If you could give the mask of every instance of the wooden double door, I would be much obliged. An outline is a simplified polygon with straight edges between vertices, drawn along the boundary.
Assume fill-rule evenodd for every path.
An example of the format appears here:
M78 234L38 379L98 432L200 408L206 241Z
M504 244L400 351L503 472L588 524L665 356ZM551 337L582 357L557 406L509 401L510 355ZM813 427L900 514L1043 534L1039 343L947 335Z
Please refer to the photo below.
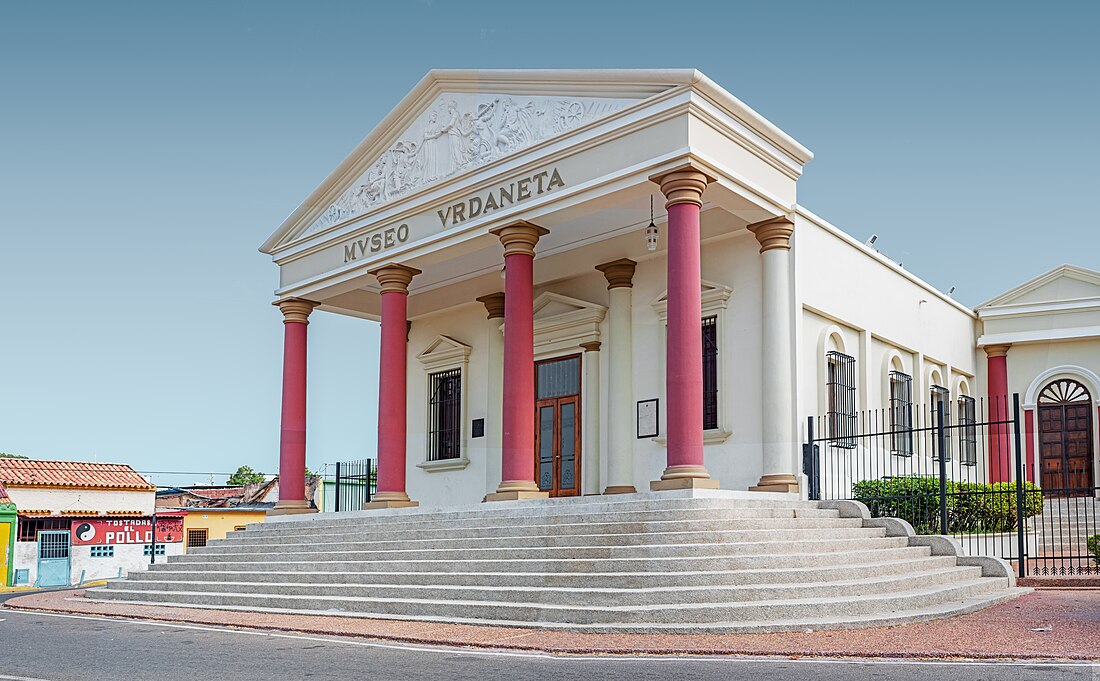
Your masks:
M581 356L575 355L536 363L535 461L536 475L540 490L548 492L551 497L580 495L581 485L581 406L580 384Z
M1040 394L1038 402L1041 484L1047 494L1062 496L1091 495L1094 484L1092 399L1083 385L1074 381L1061 380L1048 385Z

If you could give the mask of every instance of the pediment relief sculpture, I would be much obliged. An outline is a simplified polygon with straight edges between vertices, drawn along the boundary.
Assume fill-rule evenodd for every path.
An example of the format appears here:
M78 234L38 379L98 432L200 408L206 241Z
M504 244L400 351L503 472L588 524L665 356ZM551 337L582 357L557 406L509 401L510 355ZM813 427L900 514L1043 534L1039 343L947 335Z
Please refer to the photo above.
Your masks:
M582 97L536 97L493 94L454 93L442 95L407 128L400 138L381 154L347 191L317 218L303 234L305 236L365 213L371 209L462 171L478 167L623 108L632 101Z

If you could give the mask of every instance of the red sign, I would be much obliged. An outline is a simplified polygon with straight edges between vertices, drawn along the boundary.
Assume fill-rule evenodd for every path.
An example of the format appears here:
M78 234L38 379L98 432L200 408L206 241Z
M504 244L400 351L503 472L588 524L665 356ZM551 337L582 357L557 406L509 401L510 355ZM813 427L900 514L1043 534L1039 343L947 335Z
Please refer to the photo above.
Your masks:
M136 518L132 519L95 519L72 521L72 545L80 545L153 544L153 538L151 518ZM156 528L156 543L174 543L181 542L183 537L183 517L166 517L157 519Z

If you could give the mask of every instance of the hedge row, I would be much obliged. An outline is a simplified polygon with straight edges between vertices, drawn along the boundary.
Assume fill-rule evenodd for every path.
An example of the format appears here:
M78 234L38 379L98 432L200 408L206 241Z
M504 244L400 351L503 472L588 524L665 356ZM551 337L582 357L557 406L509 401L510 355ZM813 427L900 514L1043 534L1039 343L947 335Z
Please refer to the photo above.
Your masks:
M934 477L899 477L886 479L860 481L853 485L853 497L867 505L873 517L897 517L908 521L919 534L944 534L940 527L940 492L939 479ZM948 481L946 485L947 495L947 533L989 533L1014 531L1017 527L1016 498L1016 486L1015 482L981 483ZM1023 511L1025 519L1040 514L1043 508L1042 492L1033 483L1025 482Z

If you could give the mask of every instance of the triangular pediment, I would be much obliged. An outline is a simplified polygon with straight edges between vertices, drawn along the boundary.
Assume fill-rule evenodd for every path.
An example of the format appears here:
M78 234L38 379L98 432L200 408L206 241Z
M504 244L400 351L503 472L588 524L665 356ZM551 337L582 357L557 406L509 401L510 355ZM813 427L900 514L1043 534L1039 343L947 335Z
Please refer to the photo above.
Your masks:
M704 308L724 308L733 291L732 287L702 279L700 283L701 295L701 302ZM667 312L667 290L649 302L651 306L662 318Z
M427 367L467 361L473 348L448 336L438 335L416 358Z
M533 302L533 319L542 320L570 315L583 314L587 313L602 318L607 309L603 306L551 292L543 292Z
M690 84L698 74L692 70L639 70L481 71L432 71L424 78L260 249L265 251L317 233L447 181L452 178L513 155L549 139L569 133L656 94Z
M1095 298L1100 298L1100 272L1071 265L1061 265L983 304L977 309L1015 305L1026 305Z

